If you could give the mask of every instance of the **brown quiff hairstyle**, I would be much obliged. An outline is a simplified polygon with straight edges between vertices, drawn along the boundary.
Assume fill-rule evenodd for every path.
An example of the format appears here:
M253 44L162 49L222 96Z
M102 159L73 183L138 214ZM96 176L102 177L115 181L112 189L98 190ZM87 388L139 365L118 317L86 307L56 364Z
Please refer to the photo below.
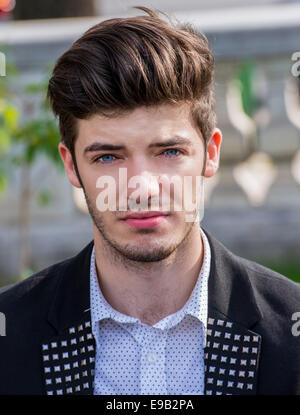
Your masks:
M57 60L49 82L47 95L54 113L59 119L59 126L62 140L71 152L76 165L74 145L77 134L77 126L76 119L88 119L91 115L98 114L111 117L133 110L141 106L156 106L162 104L191 103L192 116L204 139L205 149L216 123L214 103L213 75L214 69L214 59L207 39L203 34L199 34L188 24L174 24L159 17L157 13L145 7L136 7L149 15L126 18L115 18L100 22L87 31Z

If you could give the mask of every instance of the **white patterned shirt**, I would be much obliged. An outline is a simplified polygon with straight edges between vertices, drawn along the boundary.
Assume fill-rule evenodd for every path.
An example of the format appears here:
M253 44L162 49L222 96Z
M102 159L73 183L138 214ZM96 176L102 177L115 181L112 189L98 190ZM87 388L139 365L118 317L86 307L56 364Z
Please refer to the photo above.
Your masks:
M138 319L119 312L110 306L104 297L99 286L95 264L95 258L94 247L91 256L90 279L90 292L92 331L96 342L96 350L94 384L94 395L177 395L204 394L204 350L206 339L208 288L208 280L210 269L210 247L206 236L200 227L204 245L204 254L203 263L197 281L189 298L183 307L176 312L164 318L152 326L143 323Z

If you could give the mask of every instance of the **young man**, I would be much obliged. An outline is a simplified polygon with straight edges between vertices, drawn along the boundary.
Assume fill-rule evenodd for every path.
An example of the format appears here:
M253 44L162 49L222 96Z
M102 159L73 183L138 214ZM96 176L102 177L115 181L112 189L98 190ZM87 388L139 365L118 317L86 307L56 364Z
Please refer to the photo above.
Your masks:
M149 10L142 8L149 15L104 21L91 28L58 59L50 80L48 93L54 113L58 116L62 140L58 148L71 185L83 189L93 224L94 239L76 256L54 265L11 287L5 288L0 296L0 310L6 317L7 333L1 340L0 393L5 394L171 394L300 394L300 341L293 319L300 310L300 285L256 263L236 256L199 225L199 211L202 201L201 182L189 187L184 180L214 176L218 168L222 136L215 124L213 84L213 57L206 38L197 36L188 26L176 27ZM196 202L191 209L178 204L184 191ZM172 177L177 177L183 186L177 191L174 186L164 187L165 182L172 183Z

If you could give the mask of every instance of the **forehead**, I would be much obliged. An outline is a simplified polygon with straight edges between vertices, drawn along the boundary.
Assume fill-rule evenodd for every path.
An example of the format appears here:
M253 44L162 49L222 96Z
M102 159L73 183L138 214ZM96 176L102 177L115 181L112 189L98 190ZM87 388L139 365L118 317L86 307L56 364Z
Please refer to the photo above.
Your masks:
M85 145L96 139L107 142L129 146L132 144L148 145L153 140L169 138L175 135L180 135L187 136L192 140L201 138L201 134L193 120L191 114L190 104L185 103L176 105L164 104L159 106L147 107L140 107L132 111L119 116L110 118L99 115L94 115L86 120L78 120L78 145Z

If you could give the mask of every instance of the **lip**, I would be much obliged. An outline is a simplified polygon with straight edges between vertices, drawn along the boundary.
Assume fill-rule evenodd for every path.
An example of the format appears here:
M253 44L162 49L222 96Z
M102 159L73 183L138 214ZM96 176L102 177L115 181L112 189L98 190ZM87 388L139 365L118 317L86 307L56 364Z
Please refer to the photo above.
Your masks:
M129 214L122 220L133 219L145 219L158 216L167 216L167 214L160 211L147 211L145 212L134 212L130 214Z
M161 212L142 212L140 213L134 213L127 215L125 219L123 219L124 222L130 226L136 228L152 228L157 226L162 223L166 219L168 215L164 214Z

